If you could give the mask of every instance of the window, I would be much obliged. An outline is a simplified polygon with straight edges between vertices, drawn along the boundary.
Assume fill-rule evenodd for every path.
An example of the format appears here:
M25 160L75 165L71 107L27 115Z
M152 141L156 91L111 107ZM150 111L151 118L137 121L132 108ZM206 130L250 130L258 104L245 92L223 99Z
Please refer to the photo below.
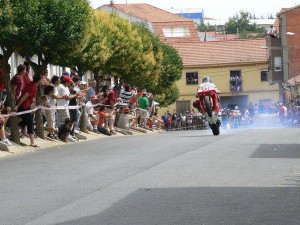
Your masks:
M281 63L282 65L281 61L281 57L274 57L274 71L282 71L282 66Z
M242 86L241 71L239 70L234 70L230 71L230 86L231 92L236 93L241 92L242 90Z
M261 73L261 81L263 82L264 81L268 81L268 71L266 70L262 70Z
M189 85L198 85L198 72L188 72L190 73L186 73L186 84Z
M162 29L165 37L190 37L191 35L189 31L188 27L166 27Z

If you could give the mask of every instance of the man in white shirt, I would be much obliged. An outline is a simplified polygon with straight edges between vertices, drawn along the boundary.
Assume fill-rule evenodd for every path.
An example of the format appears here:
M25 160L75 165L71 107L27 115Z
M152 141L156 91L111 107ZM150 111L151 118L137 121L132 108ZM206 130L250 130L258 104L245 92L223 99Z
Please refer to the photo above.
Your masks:
M92 131L95 133L100 134L100 133L97 128L98 123L99 119L99 117L97 113L94 109L94 108L93 104L97 104L99 101L98 102L98 98L96 95L92 95L94 96L91 96L91 101L88 101L85 106L86 115L87 115L85 123L88 130Z
M126 106L123 110L123 111L120 115L117 125L117 127L128 130L130 128L130 124L133 119L133 117L130 113L129 115L130 109L127 107Z
M58 127L63 124L65 123L65 119L68 118L70 118L69 110L67 107L69 106L69 100L78 96L76 95L70 95L70 93L69 88L68 88L73 81L69 76L63 76L61 80L61 84L58 88L58 95L63 97L62 99L58 99L57 102L57 106L65 106L66 108L64 109L59 109L58 112Z

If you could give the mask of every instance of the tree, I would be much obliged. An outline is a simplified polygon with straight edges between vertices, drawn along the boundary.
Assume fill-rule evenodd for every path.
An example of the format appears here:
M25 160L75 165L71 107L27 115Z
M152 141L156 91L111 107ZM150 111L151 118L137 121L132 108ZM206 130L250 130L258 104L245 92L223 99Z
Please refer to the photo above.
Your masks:
M201 24L197 24L197 30L200 32L211 32L216 31L216 27L212 25L211 26L208 22L207 26L202 19L200 23Z
M22 36L22 44L20 49L18 52L28 60L34 69L35 74L42 74L46 69L49 63L61 65L66 62L68 58L81 52L85 47L89 38L87 30L89 29L91 16L91 9L87 0L39 0L35 5L36 10L33 11L31 15L32 20L25 20L20 27L20 33ZM37 131L39 137L44 138L43 125L41 110L38 110L36 115ZM37 97L37 104L41 104L41 88ZM38 63L32 61L31 58L34 54L38 56Z
M173 82L172 86L168 87L169 88L164 88L164 92L160 94L155 94L155 100L158 101L161 107L166 107L172 104L177 101L180 95L180 92L176 84L174 83Z
M254 24L256 23L252 24L250 22L250 12L240 11L240 13L236 15L229 19L228 23L226 23L226 32L229 34L241 33L240 38L246 37L249 38L249 33L257 33L261 34L264 33L264 29L256 26L258 25ZM255 19L255 14L254 17Z
M16 0L12 1L6 0L0 0L0 6L1 4L0 13L0 47L2 48L4 57L3 62L4 71L5 77L5 85L7 93L7 97L10 107L13 108L15 107L15 102L11 91L10 78L11 68L9 64L9 59L15 51L19 51L21 49L23 42L23 38L22 25L27 23L29 24L35 20L34 13L37 9L38 0ZM11 117L11 139L16 143L20 144L20 138L19 131L17 123L17 117Z
M100 10L95 10L92 15L91 28L89 31L90 33L90 37L85 48L82 50L81 54L77 54L69 58L69 62L67 64L79 73L81 77L85 72L89 70L93 71L96 79L100 71L103 67L108 59L111 55L113 50L111 42L110 31L110 26L112 26L109 20L110 14L104 11Z
M136 86L149 88L156 85L160 69L159 57L160 53L154 51L160 51L154 47L152 43L152 35L143 25L131 24L128 20L121 18L115 14L110 14L109 23L111 25L109 28L110 37L109 35L112 53L101 70L102 75L113 76Z
M166 44L162 43L161 42L161 46L163 53L162 70L158 80L158 84L154 90L153 93L155 93L155 97L159 102L161 107L162 106L167 106L174 103L179 97L179 90L177 86L176 85L176 81L177 81L181 78L182 74L183 64L182 60L178 53L176 49Z

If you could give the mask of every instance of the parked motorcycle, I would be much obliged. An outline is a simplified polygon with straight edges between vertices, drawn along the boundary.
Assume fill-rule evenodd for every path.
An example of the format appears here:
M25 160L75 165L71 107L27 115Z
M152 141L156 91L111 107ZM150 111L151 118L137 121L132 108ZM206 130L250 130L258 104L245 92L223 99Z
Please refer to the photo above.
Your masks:
M200 99L194 102L194 107L201 109L214 135L219 135L220 133L220 127L221 123L218 117L220 112L218 96L219 91L216 86L216 85L210 82L210 77L203 78L203 82L198 88L196 97Z

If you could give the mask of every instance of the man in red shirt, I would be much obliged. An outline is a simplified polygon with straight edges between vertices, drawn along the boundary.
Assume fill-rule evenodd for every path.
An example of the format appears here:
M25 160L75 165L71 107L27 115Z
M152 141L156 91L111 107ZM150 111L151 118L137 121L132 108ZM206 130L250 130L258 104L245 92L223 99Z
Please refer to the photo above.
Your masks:
M12 91L13 95L16 101L18 99L22 91L23 87L24 77L26 70L25 71L26 67L23 65L19 65L17 68L17 74L11 79Z
M41 76L39 75L34 75L33 77L33 81L27 84L22 91L21 95L17 102L17 104L14 111L21 112L29 110L30 110L34 100L35 99L38 88L38 86L41 82ZM27 132L29 136L30 140L30 146L35 147L39 147L35 144L34 139L34 127L33 114L34 113L31 112L21 115L22 120L19 124L23 130L27 125Z
M5 85L5 80L3 66L3 56L4 55L0 54L0 101L2 104L3 93Z

